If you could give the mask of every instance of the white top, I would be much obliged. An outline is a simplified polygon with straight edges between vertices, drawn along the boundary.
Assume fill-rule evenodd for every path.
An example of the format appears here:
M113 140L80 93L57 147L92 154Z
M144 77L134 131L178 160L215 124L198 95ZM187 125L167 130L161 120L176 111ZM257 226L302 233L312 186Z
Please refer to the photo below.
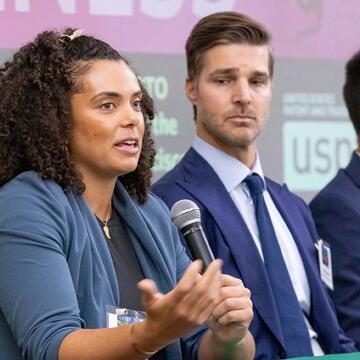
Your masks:
M270 215L271 219L288 272L300 305L304 313L310 315L310 288L301 257L293 237L285 222L276 207L267 189L258 153L252 170L238 160L207 143L196 135L195 139L193 143L193 148L208 162L220 179L233 200L246 224L258 250L263 260L263 255L256 220L254 205L250 193L246 184L241 182L250 174L255 173L259 175L264 183L264 191L263 196ZM324 354L316 340L317 334L312 328L305 315L304 317L308 328L314 355L320 355Z

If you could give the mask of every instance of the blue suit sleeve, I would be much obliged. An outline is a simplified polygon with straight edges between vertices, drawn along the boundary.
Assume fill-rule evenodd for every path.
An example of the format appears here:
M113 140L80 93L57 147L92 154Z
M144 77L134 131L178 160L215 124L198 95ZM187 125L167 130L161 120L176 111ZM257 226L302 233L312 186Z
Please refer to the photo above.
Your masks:
M331 245L334 287L334 291L330 293L336 307L339 320L346 333L355 340L358 349L360 349L360 314L359 310L360 306L360 274L359 270L360 256L360 225L359 227L360 213L348 201L340 196L335 196L331 194L324 194L311 203L311 209L313 213L318 231L322 239Z

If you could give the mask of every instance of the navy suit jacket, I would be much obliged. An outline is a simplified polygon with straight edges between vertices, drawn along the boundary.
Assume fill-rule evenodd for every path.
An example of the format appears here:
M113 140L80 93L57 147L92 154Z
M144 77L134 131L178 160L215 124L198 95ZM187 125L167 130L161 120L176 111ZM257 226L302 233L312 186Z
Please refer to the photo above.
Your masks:
M246 287L251 290L254 309L254 317L250 327L256 343L256 359L272 359L286 357L282 332L275 307L274 300L262 260L246 225L233 201L221 181L208 163L191 147L178 165L154 185L153 191L162 198L170 208L178 199L191 199L197 203L201 211L203 227L215 256L224 260L223 272L242 279ZM344 336L338 324L334 310L319 276L316 250L314 244L318 237L308 208L302 200L289 192L286 186L281 186L266 178L268 191L296 241L307 274L311 292L311 309L310 320L319 337L318 339L325 353L337 353L355 351L352 341Z
M347 168L340 170L333 180L314 198L310 205L320 237L331 245L332 259L334 290L329 292L336 306L339 320L345 332L356 341L358 349L360 349L360 158L355 152Z

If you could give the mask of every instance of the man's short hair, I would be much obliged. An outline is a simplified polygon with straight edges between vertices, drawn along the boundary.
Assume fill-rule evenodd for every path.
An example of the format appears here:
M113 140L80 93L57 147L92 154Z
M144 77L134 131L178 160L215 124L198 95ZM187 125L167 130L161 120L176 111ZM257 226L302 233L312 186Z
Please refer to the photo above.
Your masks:
M196 79L199 75L203 67L202 59L205 52L209 49L215 46L220 45L237 43L237 44L260 45L268 45L269 51L269 71L271 78L273 74L274 58L271 46L271 35L262 24L243 14L235 12L219 12L207 16L203 18L195 25L186 42L186 53L188 77L192 80Z
M353 55L351 59L347 62L346 67L345 83L343 87L343 95L349 114L351 120L357 134L360 134L360 51L359 51Z

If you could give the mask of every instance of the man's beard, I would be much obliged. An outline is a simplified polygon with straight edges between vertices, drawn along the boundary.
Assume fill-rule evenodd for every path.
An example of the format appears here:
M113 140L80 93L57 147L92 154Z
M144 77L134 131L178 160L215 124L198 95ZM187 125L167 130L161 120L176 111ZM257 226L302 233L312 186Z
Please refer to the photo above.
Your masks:
M202 122L204 128L207 132L211 134L213 138L218 139L220 143L228 147L235 147L241 149L245 149L254 142L256 138L260 135L260 129L254 129L251 137L245 137L233 136L227 132L224 132L222 127L216 126L215 116L210 114L206 114L209 115L205 117L205 121ZM239 125L238 128L246 128L250 127L246 124L242 125Z

